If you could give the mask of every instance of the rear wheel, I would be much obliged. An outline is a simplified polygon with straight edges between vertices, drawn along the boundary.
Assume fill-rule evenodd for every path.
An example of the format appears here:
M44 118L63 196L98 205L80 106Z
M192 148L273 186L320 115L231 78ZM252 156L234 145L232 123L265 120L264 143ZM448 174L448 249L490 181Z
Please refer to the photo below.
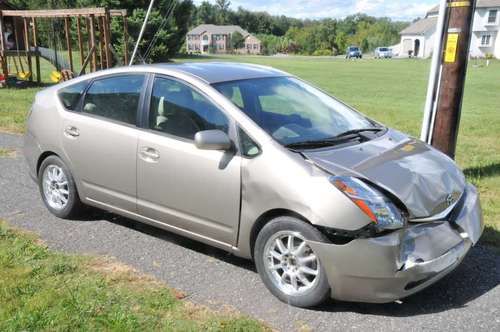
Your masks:
M257 238L254 251L254 256L257 269L266 287L283 302L299 307L310 307L318 305L325 301L330 296L330 287L324 270L319 259L311 247L307 244L307 240L322 242L326 240L322 234L314 227L299 219L291 217L278 217L264 226Z
M78 195L73 177L69 169L59 157L55 156L49 156L41 164L38 174L38 182L41 195L44 202L49 211L56 216L62 218L72 218L78 215L82 210L83 206Z

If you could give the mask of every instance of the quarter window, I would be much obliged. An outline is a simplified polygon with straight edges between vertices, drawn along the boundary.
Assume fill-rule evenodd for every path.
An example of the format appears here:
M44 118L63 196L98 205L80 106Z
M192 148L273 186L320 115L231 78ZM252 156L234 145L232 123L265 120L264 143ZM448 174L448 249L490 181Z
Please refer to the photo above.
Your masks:
M145 79L143 75L124 75L97 80L90 87L85 96L83 111L85 113L104 117L113 120L123 122L129 124L136 124L137 112L141 93Z
M218 129L228 133L229 125L229 121L227 117L205 97L188 86L177 81L164 78L155 78L151 99L149 121L149 128L161 132L190 140L194 139L195 134L200 131Z
M252 139L243 129L239 128L238 132L240 143L241 150L241 154L246 157L251 158L255 157L260 154L261 151L258 145Z
M88 84L88 81L82 81L84 82L77 83L64 88L59 91L59 97L62 103L67 110L76 110L79 101Z

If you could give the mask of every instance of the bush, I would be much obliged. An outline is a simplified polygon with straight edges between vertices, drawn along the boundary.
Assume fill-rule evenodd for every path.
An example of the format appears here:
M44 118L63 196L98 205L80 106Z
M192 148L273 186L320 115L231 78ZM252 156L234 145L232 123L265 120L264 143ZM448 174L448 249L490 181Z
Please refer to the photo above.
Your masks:
M315 56L333 56L333 51L329 49L322 49L314 51L312 55Z

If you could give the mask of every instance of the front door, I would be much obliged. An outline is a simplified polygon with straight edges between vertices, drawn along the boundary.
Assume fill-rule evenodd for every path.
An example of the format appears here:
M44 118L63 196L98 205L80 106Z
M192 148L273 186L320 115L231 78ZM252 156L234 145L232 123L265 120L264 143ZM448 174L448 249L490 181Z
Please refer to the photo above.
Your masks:
M138 148L138 209L140 214L152 219L225 244L235 245L239 221L240 197L240 157L231 152L199 150L194 144L194 136L197 131L219 129L229 134L233 131L230 119L205 96L190 86L179 81L165 77L155 77L151 95L149 116L146 130L140 133Z
M136 126L138 109L145 80L145 76L141 74L128 74L99 79L93 82L85 95L80 112L63 112L63 130L62 139L64 152L81 184L80 193L86 199L129 211L136 212L136 167L138 135L139 131Z

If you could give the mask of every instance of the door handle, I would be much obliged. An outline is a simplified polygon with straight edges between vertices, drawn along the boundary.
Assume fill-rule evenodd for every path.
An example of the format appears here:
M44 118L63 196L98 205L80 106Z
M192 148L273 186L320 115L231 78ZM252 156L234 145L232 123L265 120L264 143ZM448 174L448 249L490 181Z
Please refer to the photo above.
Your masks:
M80 134L78 128L77 128L73 126L68 126L64 131L64 132L66 135L67 136L75 138L79 136Z
M144 161L151 162L156 162L160 159L160 155L158 151L152 148L148 147L142 147L140 151L140 156Z

